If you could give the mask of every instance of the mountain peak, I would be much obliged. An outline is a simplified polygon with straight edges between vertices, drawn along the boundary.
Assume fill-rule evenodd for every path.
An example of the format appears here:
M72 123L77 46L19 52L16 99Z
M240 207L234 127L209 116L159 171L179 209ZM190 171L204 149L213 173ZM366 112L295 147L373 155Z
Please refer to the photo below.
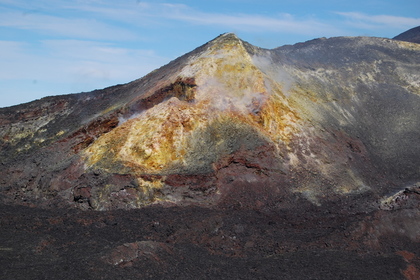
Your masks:
M240 45L241 46L243 45L243 41L234 33L224 33L214 38L216 39L211 40L209 43L212 48L224 48L228 46L236 46Z
M146 76L128 84L84 94L44 99L16 110L0 109L1 174L15 174L0 182L0 186L13 186L5 197L21 196L26 198L34 193L30 188L36 188L38 196L62 198L68 202L95 209L134 208L160 201L179 204L188 203L204 205L229 203L239 199L242 205L252 205L264 185L262 205L282 201L286 204L296 194L316 205L343 195L390 191L378 184L376 178L417 180L420 155L417 143L420 117L417 74L413 69L419 64L419 48L395 47L395 41L382 41L379 49L375 40L367 42L363 38L318 40L311 43L270 50L258 51L232 33L226 33ZM397 120L407 120L407 126L401 126Z
M226 33L221 34L211 41L224 42L241 41L241 39L234 33L230 32L226 32Z
M154 279L170 279L177 275L185 279L210 278L267 278L306 279L310 275L325 279L345 275L349 278L419 279L420 201L420 87L419 83L420 45L384 39L348 38L326 39L270 50L258 49L228 32L134 82L84 94L51 97L10 108L0 108L0 237L1 271L4 279L22 278L22 268L29 267L27 279L69 277L69 271L75 271L73 278L110 279L137 279L140 273ZM64 209L74 207L84 210L110 210L88 213ZM147 208L134 211L121 211L134 208Z

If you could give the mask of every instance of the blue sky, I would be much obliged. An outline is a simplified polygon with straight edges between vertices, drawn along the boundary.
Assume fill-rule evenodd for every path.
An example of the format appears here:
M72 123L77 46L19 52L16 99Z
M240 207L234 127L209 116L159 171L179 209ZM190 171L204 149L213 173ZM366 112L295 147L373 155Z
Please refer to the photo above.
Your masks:
M372 36L392 38L400 33L420 24L420 0L363 0L342 1L334 0L320 0L316 1L302 0L285 1L263 0L256 1L244 0L181 1L99 0L0 0L0 108L34 100L45 96L89 91L134 80L205 43L222 33L234 32L242 39L260 47L269 48L306 41L314 38L340 36Z

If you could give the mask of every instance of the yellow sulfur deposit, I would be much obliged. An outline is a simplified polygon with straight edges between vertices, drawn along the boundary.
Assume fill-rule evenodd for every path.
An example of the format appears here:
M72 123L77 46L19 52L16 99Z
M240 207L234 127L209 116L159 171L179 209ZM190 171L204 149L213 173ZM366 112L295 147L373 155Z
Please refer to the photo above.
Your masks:
M294 130L298 119L290 109L281 91L281 86L268 78L255 66L240 40L227 40L223 45L218 44L209 48L201 55L192 59L182 71L178 79L187 79L193 76L196 84L195 93L188 92L188 100L179 100L181 89L173 88L173 97L158 104L123 123L98 139L85 151L88 166L104 168L111 172L119 172L123 169L126 173L140 174L149 173L154 174L158 173L163 174L188 170L189 166L197 164L190 152L192 145L199 147L199 142L205 142L216 155L210 159L198 160L210 168L211 161L217 159L217 153L227 152L226 143L218 143L226 139L214 135L209 135L209 127L216 126L222 131L221 126L236 132L248 130L253 133L272 140L276 143L281 141L286 143Z

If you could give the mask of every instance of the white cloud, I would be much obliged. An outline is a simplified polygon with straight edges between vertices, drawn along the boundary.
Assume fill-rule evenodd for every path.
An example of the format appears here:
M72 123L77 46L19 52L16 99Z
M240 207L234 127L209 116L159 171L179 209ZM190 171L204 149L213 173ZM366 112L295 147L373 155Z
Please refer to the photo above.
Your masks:
M173 19L185 21L190 23L211 26L223 26L227 28L255 32L266 31L305 34L321 33L319 32L330 33L336 31L334 27L313 19L295 19L292 15L286 14L279 15L278 17L270 17L258 15L242 14L235 15L217 14L198 12L197 11L191 12L179 11L166 16Z
M0 14L0 26L5 26L42 31L49 33L63 35L70 37L82 39L97 39L122 40L139 39L139 32L134 32L136 26L151 29L170 27L181 22L197 26L198 25L214 28L221 28L225 31L241 31L255 33L270 32L319 36L334 36L342 33L334 24L311 17L297 17L291 14L285 13L270 16L266 15L241 13L235 14L215 13L199 10L183 4L158 3L141 1L120 2L116 3L112 1L74 1L68 2L58 0L58 4L49 0L42 0L37 4L32 4L35 12L39 9L48 11L48 2L51 6L60 7L60 11L68 13L66 17L52 16L45 14L32 13L24 14L15 12ZM108 24L109 20L113 21L112 25Z
M319 19L315 17L301 16L285 13L280 14L236 13L209 12L178 3L163 3L148 1L74 0L41 0L37 1L17 0L0 0L0 28L7 31L7 41L0 41L0 77L2 84L0 91L0 102L5 91L17 95L19 91L12 88L18 86L22 80L38 88L43 84L55 84L56 88L50 88L47 94L84 91L130 81L138 78L169 61L169 56L175 55L173 50L183 45L180 35L186 34L190 37L200 37L186 40L193 47L196 42L204 43L208 34L196 33L196 27L217 34L224 32L237 32L252 38L262 33L272 35L287 34L286 38L310 39L323 36L332 36L353 34L358 32L378 34L374 31L396 28L402 30L420 25L420 19L385 15L369 15L361 13L337 12L341 17L336 21ZM161 53L145 48L146 43L154 42L153 48L160 49ZM13 80L19 81L14 84L5 84ZM277 44L279 40L273 40L273 44ZM181 51L190 51L189 47Z
M260 32L278 32L308 35L319 34L339 34L339 31L332 25L330 25L314 18L297 18L291 14L285 13L278 14L277 16L268 16L256 14L236 14L208 13L192 9L184 5L174 5L170 11L166 10L164 12L164 16L170 19L188 22L188 23L209 26L221 26L228 30L236 30L259 33Z
M88 91L131 81L139 78L168 62L168 58L162 57L149 50L122 48L109 43L77 40L47 40L37 44L33 44L9 41L0 41L0 60L3 64L0 68L0 79L2 83L0 90L0 107L31 100L42 96L65 93Z
M137 35L125 29L110 25L94 19L78 18L67 18L33 13L25 14L17 12L0 13L0 26L25 30L35 30L50 35L57 35L75 38L97 39L130 40L136 39Z
M118 47L110 43L105 43L92 41L70 40L47 40L41 42L40 51L33 51L37 46L23 43L6 41L0 41L0 47L2 50L0 57L3 63L0 72L0 79L11 79L15 78L38 79L52 80L56 79L65 80L69 77L76 77L83 76L86 78L110 80L111 81L136 79L167 62L167 58L161 57L151 50L133 49Z
M137 25L142 26L150 24L172 26L174 21L185 22L191 24L212 27L222 27L226 30L238 30L250 32L281 32L310 35L315 33L318 34L339 34L339 30L334 26L313 18L295 18L293 15L285 13L274 16L267 16L256 14L236 14L210 13L195 9L183 4L155 3L142 1L137 4L120 4L116 7L105 2L97 3L88 3L68 5L66 7L70 9L96 14L97 16Z
M59 60L64 57L67 62L64 69L69 75L78 76L86 76L98 79L125 80L136 79L167 62L167 58L161 57L152 50L133 49L118 47L111 43L106 43L90 41L66 40L49 40L44 42L45 47L54 59Z
M391 28L394 29L402 29L402 30L414 27L420 25L420 18L402 17L398 16L386 15L370 15L362 13L356 12L337 12L335 13L342 16L347 19L347 24L361 28L370 30Z

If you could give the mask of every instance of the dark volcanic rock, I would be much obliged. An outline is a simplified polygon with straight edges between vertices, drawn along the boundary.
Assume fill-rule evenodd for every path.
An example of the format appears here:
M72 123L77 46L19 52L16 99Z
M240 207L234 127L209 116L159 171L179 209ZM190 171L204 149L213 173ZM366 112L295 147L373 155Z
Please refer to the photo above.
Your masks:
M406 238L399 230L390 235L379 224L386 225L380 212L374 217L369 214L341 215L320 211L315 208L307 212L297 211L263 212L244 210L221 210L191 207L173 208L150 207L141 209L97 212L65 209L43 209L0 205L1 217L0 278L5 279L49 279L58 277L62 279L277 279L349 279L414 279L418 278L419 243ZM394 212L394 224L404 215ZM419 216L411 216L412 224L419 224ZM386 224L388 230L393 224ZM375 235L373 241L369 234Z
M420 204L420 91L419 82L420 48L418 44L379 38L357 37L324 38L269 50L259 48L242 41L232 34L225 34L142 78L127 84L81 94L49 97L26 104L0 109L0 182L1 215L0 270L3 279L42 279L51 277L69 279L148 279L258 279L263 278L306 279L310 276L319 279L415 279L419 278Z
M47 206L73 204L84 209L91 208L99 210L136 208L155 203L210 206L236 203L250 207L269 205L282 208L295 207L294 198L301 197L316 205L351 195L363 194L374 199L397 191L419 180L420 146L416 144L420 136L420 100L418 82L419 49L417 45L379 38L343 38L320 39L266 51L250 45L231 34L225 34L146 76L134 82L88 93L48 98L0 110L2 174L9 174L0 181L3 197L6 201ZM172 181L178 176L187 182L195 181L193 186ZM193 178L206 178L203 182Z
M420 26L419 26L411 29L400 34L393 38L395 40L405 41L415 43L420 43Z

